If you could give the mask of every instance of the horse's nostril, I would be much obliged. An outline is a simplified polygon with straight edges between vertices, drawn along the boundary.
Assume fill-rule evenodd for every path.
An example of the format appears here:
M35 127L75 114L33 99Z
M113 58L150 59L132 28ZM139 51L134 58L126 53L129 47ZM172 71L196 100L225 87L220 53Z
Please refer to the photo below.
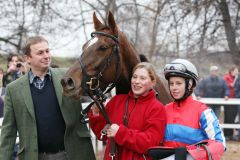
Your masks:
M62 80L61 78L61 83L64 88L65 86L67 90L71 90L75 88L74 82L72 78L63 78Z
M69 86L73 86L74 88L74 80L73 82L72 78L68 78L67 81L67 85Z

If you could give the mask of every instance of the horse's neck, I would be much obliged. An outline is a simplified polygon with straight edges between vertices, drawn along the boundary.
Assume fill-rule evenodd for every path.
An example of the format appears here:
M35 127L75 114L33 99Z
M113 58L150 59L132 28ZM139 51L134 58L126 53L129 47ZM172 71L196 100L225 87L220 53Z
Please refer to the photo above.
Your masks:
M136 49L135 48L128 40L124 34L123 33L120 37L120 53L122 57L122 61L123 67L128 74L128 78L130 78L131 77L132 71L136 64L138 64L140 61L140 59Z
M119 78L116 84L116 94L128 93L131 88L131 84L130 83L131 81L132 71L134 67L138 62L138 61L131 59L131 57L128 58L127 56L123 56L123 54L121 53L119 54L122 54L121 65L122 65L121 68L122 70ZM125 51L124 49L123 52L127 53L126 49Z
M117 94L124 93L128 93L131 87L130 83L132 74L132 71L135 65L140 62L140 60L139 58L136 50L131 43L127 40L126 36L122 34L123 35L119 36L120 40L120 47L121 61L121 65L122 71L120 75L119 79L116 85L116 92Z

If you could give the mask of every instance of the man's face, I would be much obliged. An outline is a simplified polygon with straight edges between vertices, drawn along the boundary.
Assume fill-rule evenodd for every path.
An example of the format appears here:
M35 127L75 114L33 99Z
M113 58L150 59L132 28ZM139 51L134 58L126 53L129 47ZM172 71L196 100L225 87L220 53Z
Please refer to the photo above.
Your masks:
M30 56L27 56L27 60L30 65L32 70L39 70L43 71L47 70L50 65L51 61L51 55L49 49L48 43L44 41L42 42L41 42L31 45L30 48L31 49Z
M218 70L212 70L211 73L212 78L213 77L217 77L218 75Z

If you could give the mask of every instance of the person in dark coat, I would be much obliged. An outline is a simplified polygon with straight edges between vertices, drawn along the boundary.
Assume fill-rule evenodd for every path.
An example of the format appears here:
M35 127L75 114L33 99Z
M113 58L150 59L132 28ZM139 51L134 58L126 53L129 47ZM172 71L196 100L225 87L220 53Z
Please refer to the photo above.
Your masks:
M223 78L218 75L218 67L216 66L211 66L210 69L210 75L200 81L196 88L195 93L196 97L199 99L201 98L199 97L214 98L224 98L227 100L229 96L229 90L228 86L226 82ZM210 105L210 106L215 113L218 118L219 118L220 114L220 109L221 105Z

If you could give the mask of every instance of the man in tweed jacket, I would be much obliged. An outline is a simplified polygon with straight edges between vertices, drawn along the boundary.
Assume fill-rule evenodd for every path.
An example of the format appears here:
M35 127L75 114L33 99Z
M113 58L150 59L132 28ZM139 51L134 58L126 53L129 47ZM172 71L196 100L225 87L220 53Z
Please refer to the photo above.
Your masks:
M90 137L89 131L86 125L80 123L80 113L82 109L80 101L71 99L62 95L62 88L60 82L61 77L65 72L65 70L58 68L50 68L51 58L47 40L40 36L36 36L28 39L28 40L23 51L26 57L27 62L30 64L31 68L29 72L20 78L11 83L7 86L4 107L4 116L0 140L0 160L12 160L13 151L17 134L19 135L19 145L18 156L19 160L40 160L44 159L57 160L95 160L95 157Z

